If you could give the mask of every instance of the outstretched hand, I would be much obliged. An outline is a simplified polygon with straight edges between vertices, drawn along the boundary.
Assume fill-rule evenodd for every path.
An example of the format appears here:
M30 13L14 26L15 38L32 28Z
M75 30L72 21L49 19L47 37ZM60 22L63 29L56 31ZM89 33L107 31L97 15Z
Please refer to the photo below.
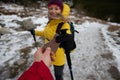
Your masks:
M34 57L34 61L36 62L37 61L38 62L43 61L46 65L46 66L50 67L51 65L51 61L54 61L53 54L53 52L52 52L50 47L47 47L49 48L45 48L47 49L43 52L42 48L37 48L39 49L35 52Z

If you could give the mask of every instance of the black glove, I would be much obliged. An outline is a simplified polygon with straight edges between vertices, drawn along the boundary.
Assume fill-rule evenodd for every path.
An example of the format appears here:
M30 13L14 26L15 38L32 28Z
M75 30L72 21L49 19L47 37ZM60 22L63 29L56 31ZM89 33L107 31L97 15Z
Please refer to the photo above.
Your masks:
M73 38L71 34L66 34L64 35L58 35L56 38L56 42L59 43L71 40L73 40Z
M60 35L59 34L56 38L56 42L59 43L61 43L62 39L62 36Z
M35 35L35 30L33 29L31 30L29 30L32 35Z
M73 38L71 34L66 34L66 29L64 30L60 30L60 34L56 37L56 42L59 43L64 42L70 40L74 39Z

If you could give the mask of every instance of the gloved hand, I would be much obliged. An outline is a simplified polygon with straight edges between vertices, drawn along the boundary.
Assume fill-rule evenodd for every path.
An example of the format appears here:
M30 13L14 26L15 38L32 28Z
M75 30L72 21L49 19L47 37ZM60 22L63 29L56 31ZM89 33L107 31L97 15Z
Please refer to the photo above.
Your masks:
M31 30L29 30L32 35L35 35L35 30L33 29Z
M60 30L60 34L56 36L56 42L59 43L64 42L70 40L74 39L73 38L71 34L66 34L66 29L62 30Z
M57 43L61 43L62 41L62 37L63 36L60 35L56 36L56 41Z
M59 43L71 40L73 40L73 38L71 34L69 34L61 35L63 34L56 36L56 42Z
M66 34L66 29L62 30L60 30L60 32L56 37L56 42L59 43L63 42L64 37Z

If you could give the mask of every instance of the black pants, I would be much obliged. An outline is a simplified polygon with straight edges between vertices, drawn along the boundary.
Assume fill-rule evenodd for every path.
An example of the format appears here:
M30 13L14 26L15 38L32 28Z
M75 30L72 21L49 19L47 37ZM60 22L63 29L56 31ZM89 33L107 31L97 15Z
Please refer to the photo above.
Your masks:
M63 80L63 73L64 65L60 66L55 66L54 64L54 73L56 80Z

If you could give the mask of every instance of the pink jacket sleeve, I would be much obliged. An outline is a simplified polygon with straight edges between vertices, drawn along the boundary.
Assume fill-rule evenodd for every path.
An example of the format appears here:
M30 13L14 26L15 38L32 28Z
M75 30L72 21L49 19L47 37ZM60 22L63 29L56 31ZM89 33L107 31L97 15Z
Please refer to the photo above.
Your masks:
M20 76L18 80L54 80L52 75L49 69L44 63L43 61L39 62L34 62L31 67Z

